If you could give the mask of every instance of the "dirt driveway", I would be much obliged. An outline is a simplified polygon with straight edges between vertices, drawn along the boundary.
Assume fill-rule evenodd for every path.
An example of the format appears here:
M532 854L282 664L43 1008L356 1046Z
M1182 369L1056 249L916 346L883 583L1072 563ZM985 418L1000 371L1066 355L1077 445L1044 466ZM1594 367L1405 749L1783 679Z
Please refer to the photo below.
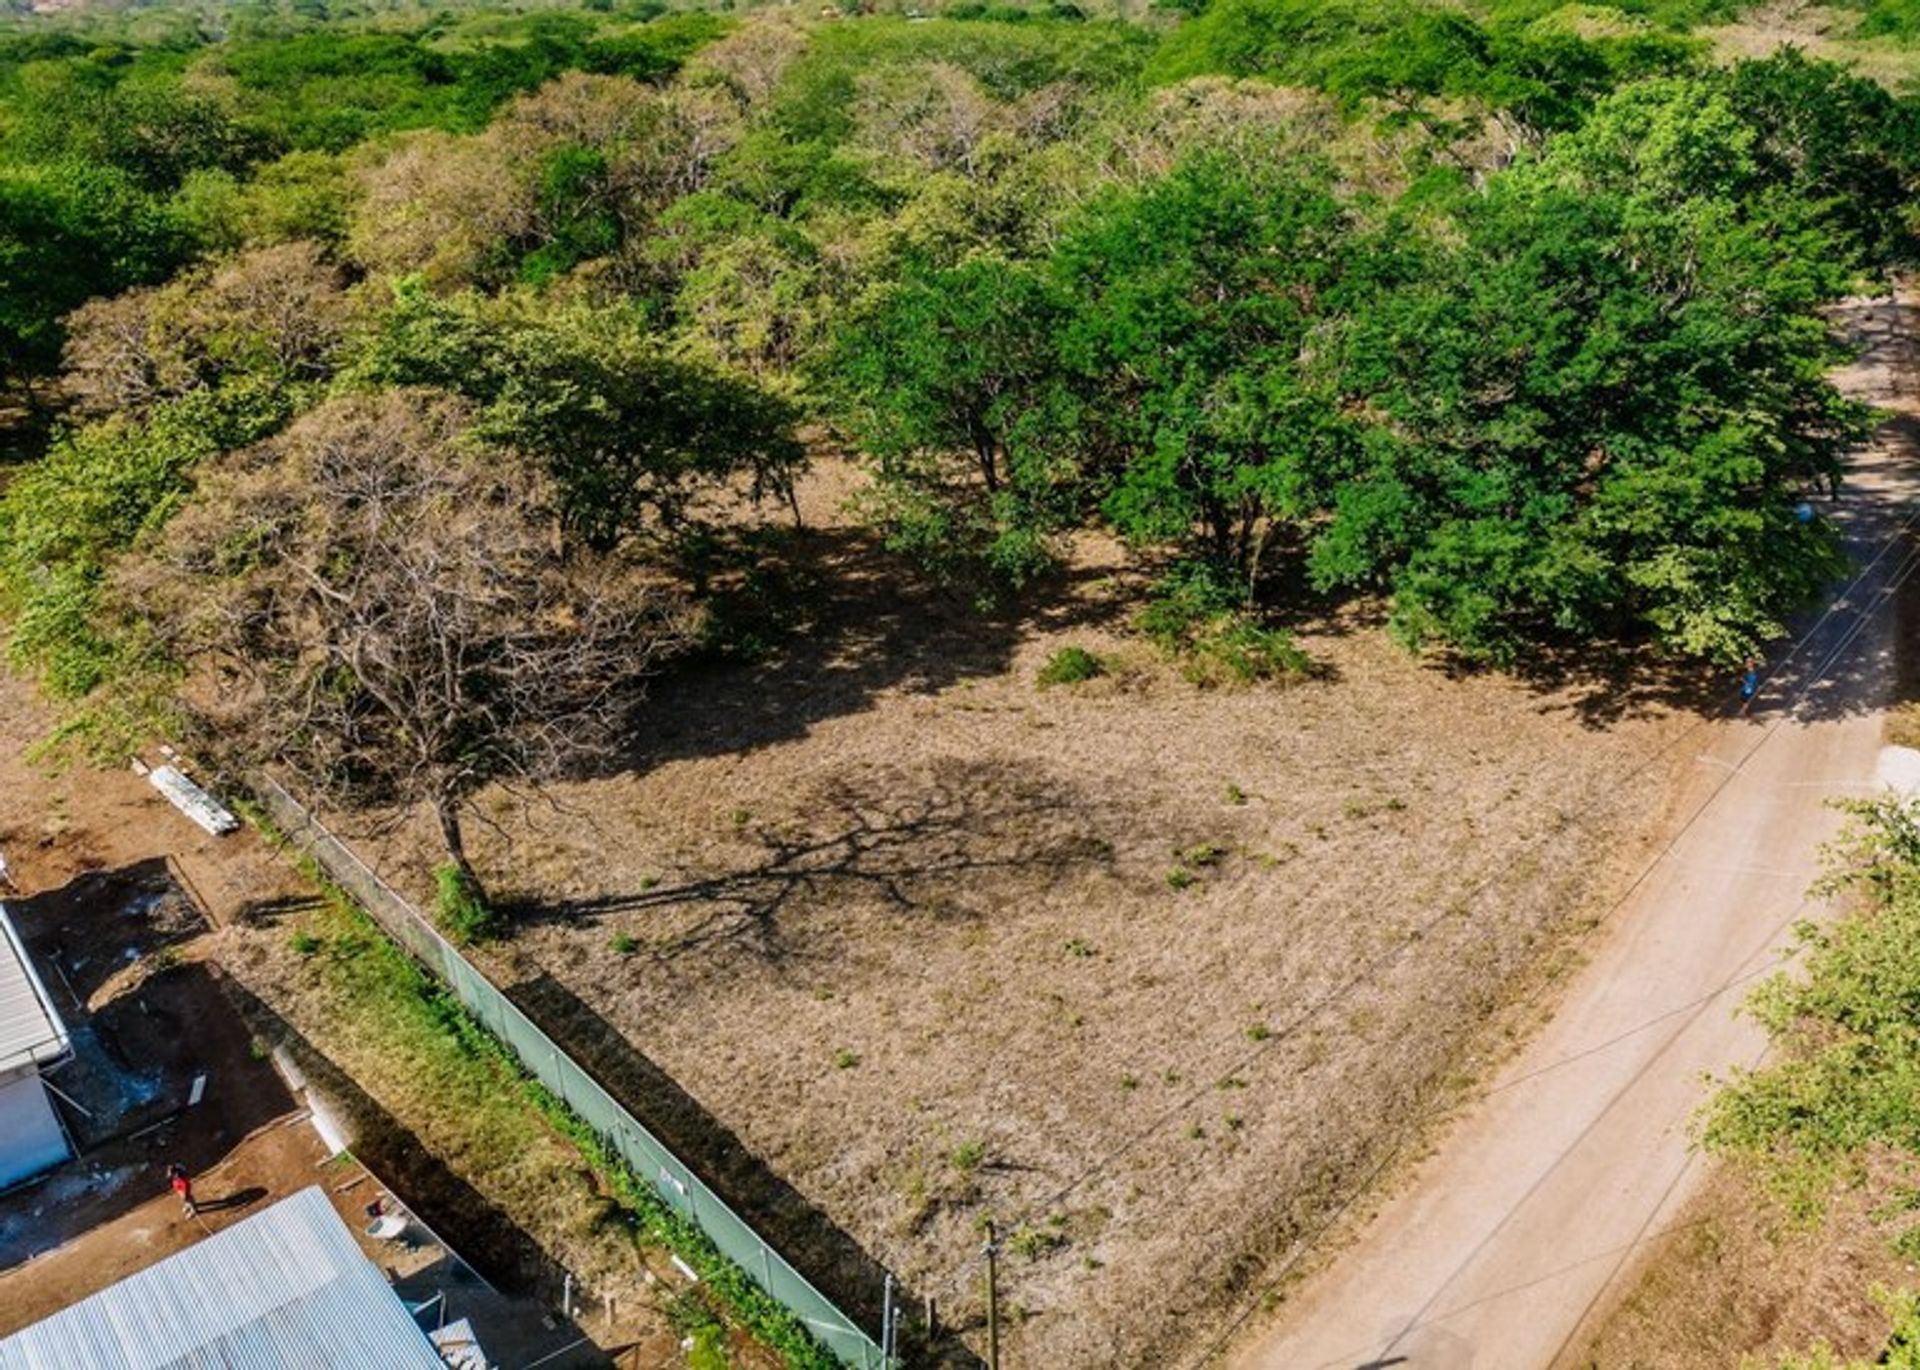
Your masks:
M1859 569L1855 580L1785 660L1782 647L1753 718L1721 725L1701 743L1692 794L1673 838L1606 921L1554 1021L1500 1074L1439 1150L1361 1233L1355 1245L1286 1304L1273 1327L1241 1347L1235 1363L1284 1370L1388 1364L1435 1370L1533 1370L1554 1364L1616 1291L1646 1245L1680 1209L1703 1169L1688 1147L1687 1121L1705 1094L1704 1074L1755 1061L1765 1045L1757 1025L1734 1015L1746 987L1777 964L1789 925L1814 910L1803 894L1816 869L1817 847L1839 823L1825 800L1872 787L1883 708L1892 682L1892 588L1913 569L1906 526L1920 483L1914 459L1911 347L1920 312L1909 298L1854 305L1847 322L1870 350L1844 378L1850 392L1896 411L1874 448L1863 456L1834 516L1845 526Z

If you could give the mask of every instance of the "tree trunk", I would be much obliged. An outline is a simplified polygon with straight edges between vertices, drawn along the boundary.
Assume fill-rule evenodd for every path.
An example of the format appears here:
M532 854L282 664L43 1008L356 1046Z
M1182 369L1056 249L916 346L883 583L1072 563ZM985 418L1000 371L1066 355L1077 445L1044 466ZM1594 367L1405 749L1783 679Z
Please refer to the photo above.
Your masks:
M458 800L451 796L441 796L435 803L435 811L441 831L445 852L450 861L460 872L469 889L478 897L484 897L484 890L466 854Z
M976 417L970 416L968 420L969 430L984 483L989 494L997 493L1000 487L1000 475L998 457L998 444L990 428Z

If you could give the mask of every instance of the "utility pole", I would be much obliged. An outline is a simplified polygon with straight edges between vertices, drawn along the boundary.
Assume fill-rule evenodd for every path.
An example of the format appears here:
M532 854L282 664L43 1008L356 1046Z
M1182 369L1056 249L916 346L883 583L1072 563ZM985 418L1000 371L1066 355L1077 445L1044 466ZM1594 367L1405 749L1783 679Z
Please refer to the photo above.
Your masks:
M987 1267L988 1370L999 1370L999 1339L997 1293L997 1263L998 1245L995 1223L990 1218L985 1221L986 1238L985 1251Z
M893 1275L889 1271L886 1275L883 1294L883 1317L881 1346L883 1367L887 1370L892 1370L894 1363L895 1318L894 1318Z

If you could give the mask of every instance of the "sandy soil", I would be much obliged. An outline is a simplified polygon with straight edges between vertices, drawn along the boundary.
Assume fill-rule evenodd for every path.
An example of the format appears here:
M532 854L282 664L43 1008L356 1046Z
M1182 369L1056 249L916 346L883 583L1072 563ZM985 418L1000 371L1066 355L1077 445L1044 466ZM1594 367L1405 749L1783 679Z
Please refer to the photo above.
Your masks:
M792 555L826 588L808 631L763 663L695 673L657 694L628 770L562 787L552 809L499 802L472 840L484 870L525 900L520 931L492 967L518 998L851 1308L872 1307L883 1263L980 1343L980 1219L992 1215L1012 1237L1003 1290L1013 1364L1151 1363L1206 1328L1263 1267L1355 1188L1407 1117L1472 1069L1475 1032L1562 933L1600 905L1665 808L1672 751L1696 718L1658 690L1455 675L1409 656L1362 615L1302 620L1300 638L1322 675L1295 687L1202 692L1145 651L1124 628L1139 576L1111 546L1087 545L1069 581L1031 618L1007 624L905 588L913 583L815 495L811 532ZM363 847L393 879L425 897L431 835L361 831ZM1111 656L1112 675L1075 688L1036 689L1038 668L1068 642Z
M1849 490L1836 510L1862 571L1790 655L1777 657L1753 718L1726 722L1701 739L1686 818L1594 942L1591 962L1572 984L1555 1020L1500 1074L1444 1146L1324 1275L1307 1286L1270 1331L1241 1348L1240 1363L1273 1367L1350 1366L1366 1359L1429 1367L1539 1368L1571 1353L1589 1320L1624 1288L1649 1239L1678 1220L1704 1169L1689 1148L1686 1121L1705 1093L1705 1073L1755 1061L1766 1044L1756 1025L1734 1015L1742 987L1775 967L1790 924L1814 909L1803 894L1817 868L1817 846L1839 822L1825 797L1871 783L1880 740L1880 712L1892 685L1893 593L1908 570L1905 507L1920 490L1913 464L1912 305L1881 302L1849 309L1846 321L1869 351L1841 380L1853 393L1897 409L1874 448L1857 459Z

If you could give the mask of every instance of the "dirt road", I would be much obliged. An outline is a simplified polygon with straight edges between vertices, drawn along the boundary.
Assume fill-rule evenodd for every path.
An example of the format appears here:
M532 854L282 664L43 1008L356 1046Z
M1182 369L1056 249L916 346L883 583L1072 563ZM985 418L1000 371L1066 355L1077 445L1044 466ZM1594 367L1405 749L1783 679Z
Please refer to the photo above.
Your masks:
M1846 320L1869 350L1843 380L1850 392L1897 411L1832 511L1846 531L1859 574L1784 660L1777 657L1752 717L1699 730L1697 766L1671 842L1610 914L1555 1018L1505 1069L1343 1253L1283 1305L1272 1326L1242 1346L1233 1363L1276 1370L1392 1366L1426 1370L1540 1370L1567 1356L1648 1241L1677 1213L1701 1167L1688 1148L1688 1120L1705 1094L1704 1074L1755 1061L1765 1045L1757 1027L1734 1013L1749 985L1775 963L1791 922L1813 911L1805 896L1819 847L1839 823L1826 799L1873 788L1882 710L1892 684L1893 586L1912 569L1905 527L1920 488L1910 343L1920 325L1920 308L1910 299L1856 304Z

